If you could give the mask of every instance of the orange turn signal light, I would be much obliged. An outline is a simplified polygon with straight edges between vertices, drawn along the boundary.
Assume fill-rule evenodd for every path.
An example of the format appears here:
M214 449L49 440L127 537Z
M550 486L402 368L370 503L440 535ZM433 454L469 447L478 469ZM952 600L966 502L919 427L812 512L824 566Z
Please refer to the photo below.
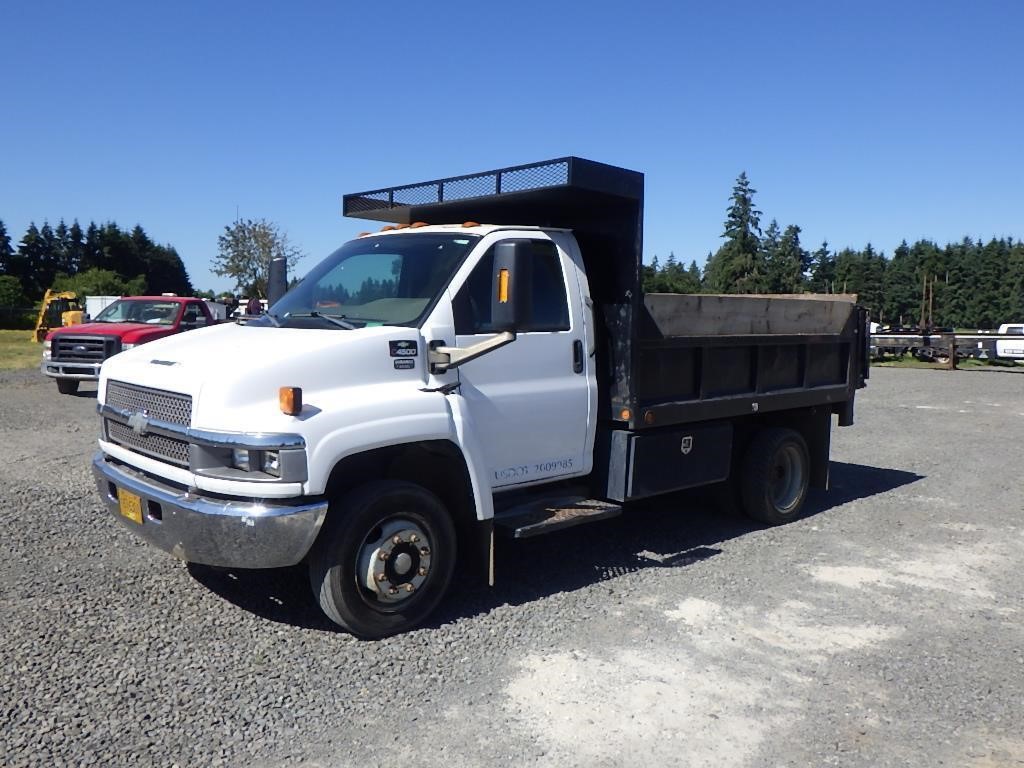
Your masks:
M302 410L302 389L299 387L279 387L279 405L282 412L287 415L297 416Z
M508 302L509 292L509 282L510 276L508 268L503 268L499 270L498 279L498 301L503 304Z

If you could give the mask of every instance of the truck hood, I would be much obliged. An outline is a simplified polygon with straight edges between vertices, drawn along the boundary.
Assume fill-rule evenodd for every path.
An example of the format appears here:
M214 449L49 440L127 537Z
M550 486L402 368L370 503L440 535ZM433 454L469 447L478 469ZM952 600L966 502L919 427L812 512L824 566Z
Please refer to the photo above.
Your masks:
M124 343L135 343L153 335L165 334L174 331L174 326L139 323L97 323L93 322L64 327L50 332L46 338L50 340L59 335L103 335L120 337Z
M193 396L193 426L231 431L287 431L294 428L295 418L305 418L324 408L327 397L337 397L339 388L346 388L345 397L359 397L358 388L378 388L383 385L420 386L425 379L425 355L418 329L388 326L353 329L303 329L224 324L159 339L110 358L102 367L99 398L105 400L106 380L111 379ZM303 388L304 414L294 418L280 413L277 393L282 386Z

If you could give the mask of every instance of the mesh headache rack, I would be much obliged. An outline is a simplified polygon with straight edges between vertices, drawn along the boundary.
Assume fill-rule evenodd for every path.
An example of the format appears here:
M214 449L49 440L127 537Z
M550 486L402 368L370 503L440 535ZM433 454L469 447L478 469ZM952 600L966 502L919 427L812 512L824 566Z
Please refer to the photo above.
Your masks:
M557 159L466 175L345 195L343 199L343 213L347 216L403 224L421 221L434 224L459 223L469 220L495 224L525 224L576 229L595 225L608 216L628 210L631 218L641 211L643 192L643 173L571 156Z

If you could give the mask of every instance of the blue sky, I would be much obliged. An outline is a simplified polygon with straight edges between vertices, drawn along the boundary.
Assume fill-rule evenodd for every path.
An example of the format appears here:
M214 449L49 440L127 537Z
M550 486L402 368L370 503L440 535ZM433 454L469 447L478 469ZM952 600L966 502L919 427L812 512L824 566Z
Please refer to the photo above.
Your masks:
M341 194L573 154L640 170L647 179L645 255L703 261L719 244L728 197L737 174L747 171L765 219L802 226L804 246L862 247L868 241L889 254L902 238L1023 237L1024 107L1023 2L854 2L607 3L349 2L36 2L5 3L0 20L0 217L16 241L31 221L115 221L125 229L140 223L155 241L176 246L196 288L230 288L230 281L208 272L219 234L236 216L274 220L306 254L299 274L367 225L340 217Z

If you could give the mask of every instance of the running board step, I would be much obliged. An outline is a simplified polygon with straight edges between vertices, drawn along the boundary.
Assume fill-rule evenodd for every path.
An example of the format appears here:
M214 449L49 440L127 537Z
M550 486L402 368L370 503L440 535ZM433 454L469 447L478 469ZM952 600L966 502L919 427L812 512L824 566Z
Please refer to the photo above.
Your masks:
M496 515L494 522L499 531L513 538L523 538L535 536L570 527L618 516L622 511L622 505L602 500L573 497L539 499L507 509Z

